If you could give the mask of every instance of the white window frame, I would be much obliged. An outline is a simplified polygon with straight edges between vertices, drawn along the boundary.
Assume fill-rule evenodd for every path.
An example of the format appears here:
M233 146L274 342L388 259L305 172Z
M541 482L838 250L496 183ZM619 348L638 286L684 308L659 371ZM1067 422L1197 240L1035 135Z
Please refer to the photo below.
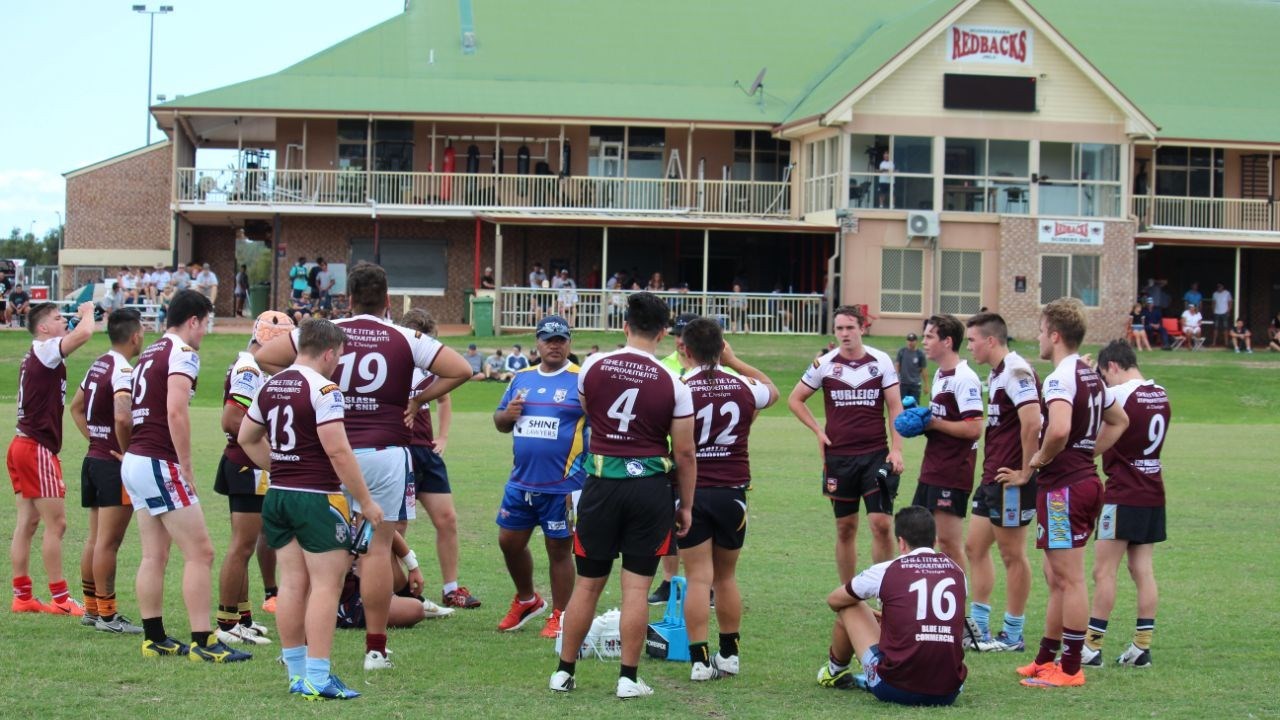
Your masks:
M884 135L888 141L888 149L895 169L889 172L886 208L880 209L914 210L919 208L897 207L897 189L898 179L909 180L923 179L929 181L931 187L936 187L938 160L934 151L934 136L903 134L901 135ZM851 141L855 137L878 136L883 135L878 133L849 133L850 141L848 150L850 171L845 186L866 184L864 201L857 207L878 208L878 201L880 176L883 172L878 169L879 160L875 161L876 170L855 170L866 156L866 149ZM898 169L900 163L897 144L899 137L928 140L930 151L930 171L926 173L905 171ZM931 191L928 210L935 209Z
M942 181L943 187L944 209L950 212L981 212L1014 215L1029 215L1031 211L1030 194L1031 142L1026 140L999 138L948 137L943 138ZM1014 176L994 175L991 170L991 151L990 146L992 142L1025 143L1027 176ZM972 141L981 143L981 163L982 173L970 175L946 173L946 152L949 141ZM944 207L949 189L953 193L964 191L976 193L982 200L982 210L969 210L963 207ZM1008 197L1009 190L1021 190L1022 198L1019 202L1023 209L1011 213ZM1001 207L1002 197L1005 203Z
M1042 307L1059 298L1050 298L1046 300L1044 296L1044 259L1048 257L1067 258L1065 289L1066 296L1076 297L1088 308L1101 308L1102 282L1101 270L1102 266L1101 255L1085 253L1076 254L1066 253L1040 253L1039 272L1040 282L1039 295L1040 303ZM1097 266L1094 291L1096 295L1092 304L1084 297L1080 297L1072 292L1072 279L1076 258L1094 258Z
M924 250L917 248L881 247L880 285L879 301L881 314L886 314L890 313L912 315L920 315L925 311L924 296ZM885 258L887 253L900 253L905 259L906 253L914 253L919 259L920 275L917 284L920 289L913 291L905 287L905 272L898 280L898 286L893 288L887 287L885 273ZM916 310L906 309L886 309L886 296L896 296L901 306L901 300L913 296L917 297L918 305ZM904 271L907 265L903 261L900 266Z
M937 292L938 296L938 306L941 312L948 312L944 304L947 298L954 298L958 300L958 305L967 299L974 303L972 312L963 312L959 310L949 313L961 317L967 317L977 313L982 305L983 268L984 254L981 250L950 249L940 251ZM944 290L942 286L944 275L944 266L948 255L955 255L960 256L961 268L960 289L953 291ZM964 291L964 255L976 256L977 266L977 290L973 292Z
M1092 143L1041 141L1037 167L1042 168L1037 181L1040 185L1037 213L1087 218L1105 218L1112 219L1125 217L1126 210L1123 205L1124 182L1123 175L1123 158L1124 146L1113 143ZM1083 152L1086 145L1091 146L1110 146L1114 148L1117 166L1117 180L1086 179L1081 177L1083 173ZM1071 145L1071 165L1069 178L1045 177L1043 173L1043 156L1045 145ZM1063 212L1056 208L1044 209L1043 204L1044 187L1075 187L1076 208L1074 213ZM1098 212L1101 202L1089 196L1090 191L1096 195L1105 188L1115 193L1115 212L1111 214ZM1093 204L1093 212L1085 212L1089 204Z

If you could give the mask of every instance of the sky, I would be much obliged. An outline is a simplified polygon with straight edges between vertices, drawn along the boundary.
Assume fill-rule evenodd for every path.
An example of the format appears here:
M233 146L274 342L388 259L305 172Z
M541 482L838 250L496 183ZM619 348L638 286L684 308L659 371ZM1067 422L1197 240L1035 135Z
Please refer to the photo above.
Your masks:
M59 213L65 213L64 173L137 148L146 144L149 17L131 11L133 3L122 0L7 0L0 4L0 27L5 28L5 59L0 68L0 134L6 147L0 155L0 235L7 236L11 228L40 235L59 223ZM171 0L174 12L155 16L153 95L188 95L273 73L404 11L404 0ZM165 137L152 126L152 143ZM146 8L156 10L161 3L149 2Z

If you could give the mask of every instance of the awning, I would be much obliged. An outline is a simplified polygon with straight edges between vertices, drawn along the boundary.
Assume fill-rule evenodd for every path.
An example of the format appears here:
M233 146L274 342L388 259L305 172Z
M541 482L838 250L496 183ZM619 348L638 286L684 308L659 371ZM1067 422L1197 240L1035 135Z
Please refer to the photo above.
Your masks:
M483 212L476 215L482 220L493 224L610 227L624 227L709 230L734 230L756 232L802 233L832 234L839 231L839 225L783 219L755 217L715 217L678 214L628 214L572 213L492 212Z

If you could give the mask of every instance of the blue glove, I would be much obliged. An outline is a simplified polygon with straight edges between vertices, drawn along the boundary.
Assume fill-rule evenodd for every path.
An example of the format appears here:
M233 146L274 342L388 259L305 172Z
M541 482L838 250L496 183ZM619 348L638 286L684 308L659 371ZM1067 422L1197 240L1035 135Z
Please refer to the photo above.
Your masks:
M896 419L894 425L898 433L905 438L915 437L924 434L932 418L932 410L927 407L912 407L903 411Z

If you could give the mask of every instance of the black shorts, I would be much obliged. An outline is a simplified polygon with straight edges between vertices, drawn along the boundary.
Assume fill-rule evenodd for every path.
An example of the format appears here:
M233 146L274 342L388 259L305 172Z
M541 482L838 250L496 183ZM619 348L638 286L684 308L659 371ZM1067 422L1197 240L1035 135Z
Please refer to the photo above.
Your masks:
M665 473L646 477L613 480L590 476L586 479L578 505L574 544L575 555L593 560L610 561L619 556L652 557L666 555L673 544L674 510L669 476Z
M919 383L910 383L900 382L900 392L902 398L910 397L915 398L918 402L922 389L922 385Z
M746 488L716 487L699 487L695 491L692 513L692 525L688 534L683 538L676 538L680 549L693 548L711 539L714 546L735 551L743 547L748 523Z
M923 507L933 512L945 512L962 518L966 515L970 493L961 490L936 486L921 482L917 486L912 505Z
M121 461L85 457L82 464L81 483L81 507L88 508L126 506L132 507L132 500L124 489L121 474Z
M893 499L897 493L900 477L888 467L884 479L879 474L882 466L887 466L887 450L880 450L872 453L852 456L826 455L823 471L823 494L831 500L835 517L839 518L858 513L860 500L866 503L866 513L881 513L893 515Z
M1029 482L1016 488L1011 488L1006 502L1005 486L999 483L983 484L973 493L971 506L973 517L987 517L995 527L1025 527L1035 519L1036 499L1036 487L1034 482Z
M428 447L417 445L410 445L408 449L411 457L415 487L415 493L450 494L451 492L446 466L441 456Z
M250 513L261 514L266 488L262 471L252 467L240 465L229 460L225 454L220 459L214 485L215 492L229 496L230 511L234 513Z
M1133 544L1152 544L1166 541L1166 516L1165 507L1145 507L1104 503L1098 520L1096 540L1123 540Z

